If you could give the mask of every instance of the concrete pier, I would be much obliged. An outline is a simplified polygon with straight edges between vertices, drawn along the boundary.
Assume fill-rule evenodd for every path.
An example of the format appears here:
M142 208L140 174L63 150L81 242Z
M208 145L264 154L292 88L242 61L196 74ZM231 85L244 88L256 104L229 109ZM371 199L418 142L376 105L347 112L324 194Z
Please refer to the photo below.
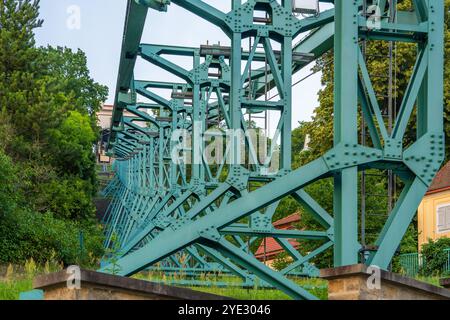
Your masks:
M329 281L329 300L450 300L450 290L419 281L411 278L383 270L376 270L361 264L353 265L321 270L321 277Z

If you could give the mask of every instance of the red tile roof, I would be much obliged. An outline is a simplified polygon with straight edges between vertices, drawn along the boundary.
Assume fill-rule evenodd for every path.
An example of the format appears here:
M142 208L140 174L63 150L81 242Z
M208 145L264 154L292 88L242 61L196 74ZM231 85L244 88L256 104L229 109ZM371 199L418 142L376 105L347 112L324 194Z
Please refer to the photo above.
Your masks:
M291 227L293 223L300 221L300 216L298 213L294 213L273 223L273 226L278 229L284 229L284 227Z
M255 253L255 257L261 261L263 261L265 255L266 260L270 260L275 258L277 254L284 252L284 250L277 241L273 238L269 237L270 238L266 238L265 245L263 240ZM273 226L277 229L294 229L293 224L300 221L300 216L298 213L294 213L273 223ZM295 239L288 239L289 243L298 250L299 244Z
M450 161L443 166L437 174L428 190L427 194L435 193L438 192L450 189Z
M277 241L273 238L266 238L266 245L265 243L266 251L266 255L265 253L266 260L271 260L275 258L277 254L284 252L284 250ZM260 260L264 260L264 241L262 241L255 254L255 257ZM288 239L289 243L295 248L298 249L299 245L297 241L293 239Z

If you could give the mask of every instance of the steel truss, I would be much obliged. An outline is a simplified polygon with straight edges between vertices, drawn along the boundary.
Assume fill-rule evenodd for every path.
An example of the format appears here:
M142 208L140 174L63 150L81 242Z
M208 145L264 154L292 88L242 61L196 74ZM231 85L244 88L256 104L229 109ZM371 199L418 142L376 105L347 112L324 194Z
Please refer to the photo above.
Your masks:
M200 0L129 0L109 146L115 158L115 178L105 191L113 197L106 220L106 247L112 247L112 239L120 244L119 274L129 276L150 267L169 272L228 272L242 278L245 285L253 285L257 276L263 285L276 287L295 299L313 299L317 298L287 277L291 273L302 275L317 275L318 269L309 261L330 247L334 248L334 264L339 266L357 263L361 246L358 240L358 171L373 168L390 170L402 180L405 186L377 240L377 250L371 253L365 263L387 268L421 200L444 159L443 110L443 0L413 0L414 11L398 12L395 21L388 20L389 4L384 0L372 1L382 9L377 28L368 27L368 16L362 13L362 0L334 0L334 8L311 18L298 19L292 13L292 2L288 0L231 0L232 11L225 13ZM333 48L335 65L334 147L323 156L296 170L291 171L291 87L293 74ZM417 60L392 132L387 131L359 43L362 39L413 43L417 45ZM221 28L231 41L231 48L212 45L190 48L140 43L148 8L166 11L171 2ZM271 140L280 142L279 148L269 146L270 161L260 161L248 134L242 140L233 135L224 153L232 161L211 166L203 158L202 151L207 145L202 138L211 127L249 132L245 114L264 112L268 109L279 113L278 133ZM272 219L280 200L288 196L292 197L322 225L320 230L278 230L273 227ZM249 247L253 241L272 236L292 258L292 264L278 272L256 259ZM334 178L334 213L327 212L303 189L310 184L324 178ZM180 83L134 80L133 70L138 57L179 77ZM359 106L369 130L371 147L358 144L358 116ZM403 139L415 107L416 111L417 140L407 146ZM309 240L318 243L314 250L302 255L287 239ZM192 69L188 70L172 62L170 56L191 57ZM194 164L172 160L173 149L189 153ZM279 101L269 101L263 98L266 88L277 90ZM252 63L266 61L269 75L261 68L250 71ZM242 40L252 38L253 45L248 52L242 51ZM189 150L179 150L180 142L188 138L193 142ZM162 89L173 91L170 101L156 92ZM270 166L278 160L280 169L275 175L270 173ZM310 33L293 47L293 40L303 32ZM242 162L240 149L243 144L248 148ZM172 137L183 128L189 136ZM254 11L264 11L265 18L255 17ZM110 272L110 266L106 265L100 271ZM139 102L138 96L151 102Z

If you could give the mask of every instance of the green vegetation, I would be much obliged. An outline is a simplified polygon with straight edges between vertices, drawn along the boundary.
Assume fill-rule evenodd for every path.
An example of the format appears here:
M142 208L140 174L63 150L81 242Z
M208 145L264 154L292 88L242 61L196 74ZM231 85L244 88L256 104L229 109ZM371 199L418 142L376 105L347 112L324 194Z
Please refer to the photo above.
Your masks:
M223 288L211 286L212 287L191 287L191 289L212 294L229 297L241 300L290 300L291 298L279 290L269 289L246 288L234 287L223 287Z
M234 298L245 300L291 300L291 298L279 290L274 289L254 288L228 287L216 287L213 285L210 287L191 287L191 289ZM321 300L328 300L328 292L327 281L319 279L295 279L296 282Z
M203 274L196 278L188 277L182 274L175 274L171 276L167 276L162 273L156 272L142 272L132 277L143 280L163 283L169 285L181 286L190 288L194 290L240 299L251 300L290 300L291 298L279 290L275 289L258 287L258 285L250 288L244 288L238 285L243 281L233 276L209 274ZM312 278L292 278L292 280L322 300L326 300L328 296L327 280ZM187 280L192 280L211 284L208 286L204 286L200 282L198 286L191 286L180 283ZM226 283L228 286L220 286L219 283Z
M97 258L103 253L101 228L93 223L87 223L82 224L75 221L57 219L49 212L43 213L39 213L28 210L16 210L15 212L4 217L0 226L0 256L3 262L20 263L30 258L34 258L37 262L42 263L51 258L65 262L65 264L80 264L84 266L95 266L97 263ZM81 229L84 235L83 252L80 252L79 235Z
M280 252L275 258L272 264L272 266L275 270L280 271L287 267L292 261L292 257L291 257L286 253L288 252Z
M32 290L32 278L24 278L26 279L10 280L4 281L0 281L0 300L18 300L21 292L26 292Z
M95 219L95 207L92 201L97 192L95 157L92 151L93 144L97 141L99 129L96 124L96 114L107 95L107 88L97 83L90 77L85 54L81 50L75 51L67 48L35 47L34 30L44 23L38 19L39 1L26 0L22 1L4 0L0 5L0 263L22 263L31 258L42 264L51 257L67 264L78 262L87 265L95 264L102 253L102 231ZM85 240L83 254L79 253L79 232L83 232Z
M420 275L415 277L416 280L431 284L436 286L441 287L440 285L440 281L441 277L435 276L420 276Z
M105 257L108 257L109 267L105 270L109 273L113 275L117 275L121 270L121 266L118 263L118 261L123 254L120 251L121 247L119 242L117 239L117 235L114 233L111 238L111 243L109 247L105 250Z
M421 250L422 257L423 261L423 266L420 270L420 275L425 276L433 276L450 275L450 252L446 251L446 249L450 250L450 238L441 238L436 240L429 239L428 243L423 244Z
M33 278L37 275L60 271L63 267L63 265L53 259L46 261L44 265L38 266L33 259L28 259L23 266L14 266L10 263L4 272L4 276L0 278L0 300L18 300L20 293L32 290L33 284L32 286Z

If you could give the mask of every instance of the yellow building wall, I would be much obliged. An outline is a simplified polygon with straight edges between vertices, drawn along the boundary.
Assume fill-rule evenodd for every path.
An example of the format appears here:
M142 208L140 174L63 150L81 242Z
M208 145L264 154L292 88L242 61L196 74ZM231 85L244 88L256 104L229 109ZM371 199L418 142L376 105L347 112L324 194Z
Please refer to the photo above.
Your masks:
M450 204L450 189L445 191L439 192L425 196L420 205L418 209L418 228L419 234L418 238L419 252L422 244L428 242L428 239L432 239L435 240L442 237L450 237L450 231L446 232L437 232L437 207L441 205Z

